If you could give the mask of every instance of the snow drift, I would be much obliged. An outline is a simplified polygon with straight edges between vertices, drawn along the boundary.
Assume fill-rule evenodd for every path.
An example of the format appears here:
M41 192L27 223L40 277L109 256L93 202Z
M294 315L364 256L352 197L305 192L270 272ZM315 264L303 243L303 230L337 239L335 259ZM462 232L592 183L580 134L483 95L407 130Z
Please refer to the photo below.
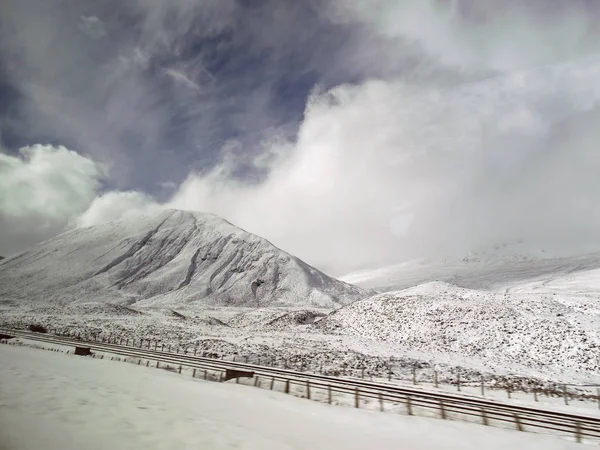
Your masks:
M246 232L218 217L210 214L168 210L85 228L72 230L3 261L0 271L0 302L9 305L39 307L45 304L64 305L76 302L107 302L123 305L162 307L192 302L219 305L254 306L311 306L334 307L368 296L366 291L330 277L277 248L264 239Z

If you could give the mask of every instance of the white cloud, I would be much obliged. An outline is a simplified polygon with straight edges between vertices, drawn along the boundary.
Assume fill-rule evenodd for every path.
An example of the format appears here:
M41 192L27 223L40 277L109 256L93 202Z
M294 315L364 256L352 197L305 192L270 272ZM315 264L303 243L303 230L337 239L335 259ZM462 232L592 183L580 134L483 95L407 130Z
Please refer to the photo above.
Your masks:
M337 274L373 263L398 261L412 255L464 249L474 245L526 236L565 240L600 227L600 217L592 209L600 187L593 176L564 172L564 163L579 167L585 159L600 163L588 144L600 136L593 132L576 144L571 140L556 144L554 132L570 130L564 122L574 115L591 113L600 100L600 56L448 89L421 88L399 81L371 81L358 86L341 86L310 99L295 147L288 158L279 158L266 181L247 185L230 177L232 160L226 156L224 164L206 175L190 175L169 204L174 207L210 211L268 239L316 265ZM578 195L578 206L569 203L573 195ZM557 178L564 178L564 185L552 185ZM277 148L266 148L265 153L278 153Z
M0 153L0 254L10 254L59 233L75 217L83 212L94 198L105 172L102 166L83 156L62 146L38 145L22 148L17 156Z
M98 196L101 181L107 174L105 167L88 158L62 146L38 145L22 148L17 156L0 153L0 255L7 256L60 233L69 228L96 225L125 217L150 212L161 207L147 194L131 191L111 191Z
M101 224L131 216L147 213L161 208L152 198L142 193L133 191L113 191L97 197L93 200L86 211L75 220L78 227L83 227Z
M597 123L600 117L600 62L597 56L580 56L600 49L597 33L590 25L598 17L579 7L542 13L533 7L549 3L544 0L527 2L391 0L335 0L329 16L332 21L358 25L340 52L346 59L335 62L339 70L360 67L354 74L376 75L378 79L354 85L343 85L310 97L296 142L275 139L264 143L263 153L250 157L241 144L227 142L221 164L205 174L191 173L166 206L214 212L335 274L380 262L397 262L412 255L468 249L474 245L525 237L555 244L599 242L600 214L596 205L600 185L594 169L600 165L596 144L600 139ZM206 9L194 0L177 0L173 5L149 0L138 0L143 16L141 47L126 48L111 81L129 80L117 89L101 89L105 81L94 83L97 98L107 99L107 126L98 128L95 108L72 107L41 82L27 84L31 94L46 105L47 116L73 127L82 143L100 143L117 170L125 170L117 158L129 151L106 138L133 129L153 143L172 115L170 108L150 115L144 105L155 105L153 85L144 85L140 74L157 49L176 52L180 41L195 27L195 16L201 15L200 35L209 36L232 25L233 2L208 1ZM76 42L57 56L40 50L39 42L52 42L63 26L45 28L46 15L35 34L21 30L23 47L14 53L26 55L35 75L42 74L71 86L80 84L63 78L63 66L74 67L88 51ZM93 224L158 205L145 195L131 192L108 193L95 199L96 186L78 201L79 225ZM271 85L253 92L258 106L240 112L246 129L260 129ZM190 89L205 88L202 66L174 66L168 76ZM221 114L223 110L210 100L196 104L194 118ZM268 31L255 37L273 44L273 53L284 50ZM253 167L267 178L243 179L244 167ZM94 64L89 71L71 71L83 79L97 72ZM56 217L74 217L70 208L56 212ZM28 8L23 8L20 24L31 20ZM179 30L173 36L165 31L173 22ZM43 212L46 202L42 202L29 210ZM198 97L185 90L184 101ZM471 79L498 75L473 84ZM20 207L21 200L11 199L11 207ZM210 129L198 126L202 138ZM576 0L569 0L568 5L583 5Z
M598 49L598 40L600 32L596 26L596 16L591 14L589 2L574 0L550 4L545 0L516 1L476 0L377 0L366 2L359 0L337 0L330 5L330 18L336 22L354 22L362 24L375 35L392 39L389 49L391 58L394 52L408 43L415 45L435 59L445 64L471 70L487 70L510 71L563 61Z
M200 88L198 84L193 81L181 70L177 70L173 68L165 69L165 73L177 83L190 89L193 91L199 92Z
M99 39L103 37L107 34L104 24L98 17L94 16L88 16L82 15L80 21L78 25L79 30L94 39Z

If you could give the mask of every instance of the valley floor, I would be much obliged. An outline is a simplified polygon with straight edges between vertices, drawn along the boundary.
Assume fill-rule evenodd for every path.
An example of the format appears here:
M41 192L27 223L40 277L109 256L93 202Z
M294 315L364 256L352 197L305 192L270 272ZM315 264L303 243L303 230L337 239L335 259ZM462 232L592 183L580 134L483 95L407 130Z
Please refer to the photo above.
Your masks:
M234 448L251 449L342 449L346 450L370 448L387 449L512 449L516 448L545 450L582 448L566 439L461 423L334 407L277 393L244 386L206 382L163 371L102 360L83 358L22 347L0 346L0 446L3 450L54 449L183 449L189 448L216 449Z

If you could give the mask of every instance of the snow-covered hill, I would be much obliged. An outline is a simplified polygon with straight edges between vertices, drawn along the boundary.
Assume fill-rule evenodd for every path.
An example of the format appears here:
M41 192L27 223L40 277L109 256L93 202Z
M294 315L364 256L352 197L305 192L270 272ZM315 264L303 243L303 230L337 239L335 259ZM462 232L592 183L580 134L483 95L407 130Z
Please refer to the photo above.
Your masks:
M487 292L467 289L440 282L433 282L401 291L384 293L343 307L318 322L316 326L323 331L355 336L396 344L431 355L444 355L456 362L469 360L468 366L478 360L488 367L505 367L519 373L526 373L528 369L549 373L565 371L596 373L600 368L600 300L596 298L554 295L550 293L537 293Z
M112 304L160 307L196 302L206 305L271 306L277 305L334 307L368 296L362 289L331 278L294 257L280 250L264 239L246 232L215 215L169 210L91 227L72 230L3 261L0 270L0 302L7 306L41 307L45 305L65 305L71 303L108 302Z
M468 288L503 291L530 281L546 281L563 277L576 273L582 273L583 278L585 272L600 269L600 252L593 252L582 250L573 250L569 253L544 251L544 249L528 246L520 241L465 253L458 256L451 256L436 258L426 258L408 261L395 265L352 273L339 279L367 289L374 289L381 292L394 291L433 281L442 281ZM600 291L600 278L594 276L590 278L590 288Z

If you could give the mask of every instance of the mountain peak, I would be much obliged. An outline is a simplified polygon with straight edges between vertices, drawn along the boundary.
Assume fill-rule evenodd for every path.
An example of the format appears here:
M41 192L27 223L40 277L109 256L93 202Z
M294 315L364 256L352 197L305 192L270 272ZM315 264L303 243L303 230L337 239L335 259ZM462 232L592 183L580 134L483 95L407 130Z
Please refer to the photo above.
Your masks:
M48 301L61 304L88 301L97 301L140 306L165 306L200 301L205 304L247 306L314 306L333 307L365 297L368 293L359 288L332 278L276 247L266 240L243 230L214 214L174 210L161 210L156 212L69 231L5 261L0 276L0 296L14 300L17 304Z

